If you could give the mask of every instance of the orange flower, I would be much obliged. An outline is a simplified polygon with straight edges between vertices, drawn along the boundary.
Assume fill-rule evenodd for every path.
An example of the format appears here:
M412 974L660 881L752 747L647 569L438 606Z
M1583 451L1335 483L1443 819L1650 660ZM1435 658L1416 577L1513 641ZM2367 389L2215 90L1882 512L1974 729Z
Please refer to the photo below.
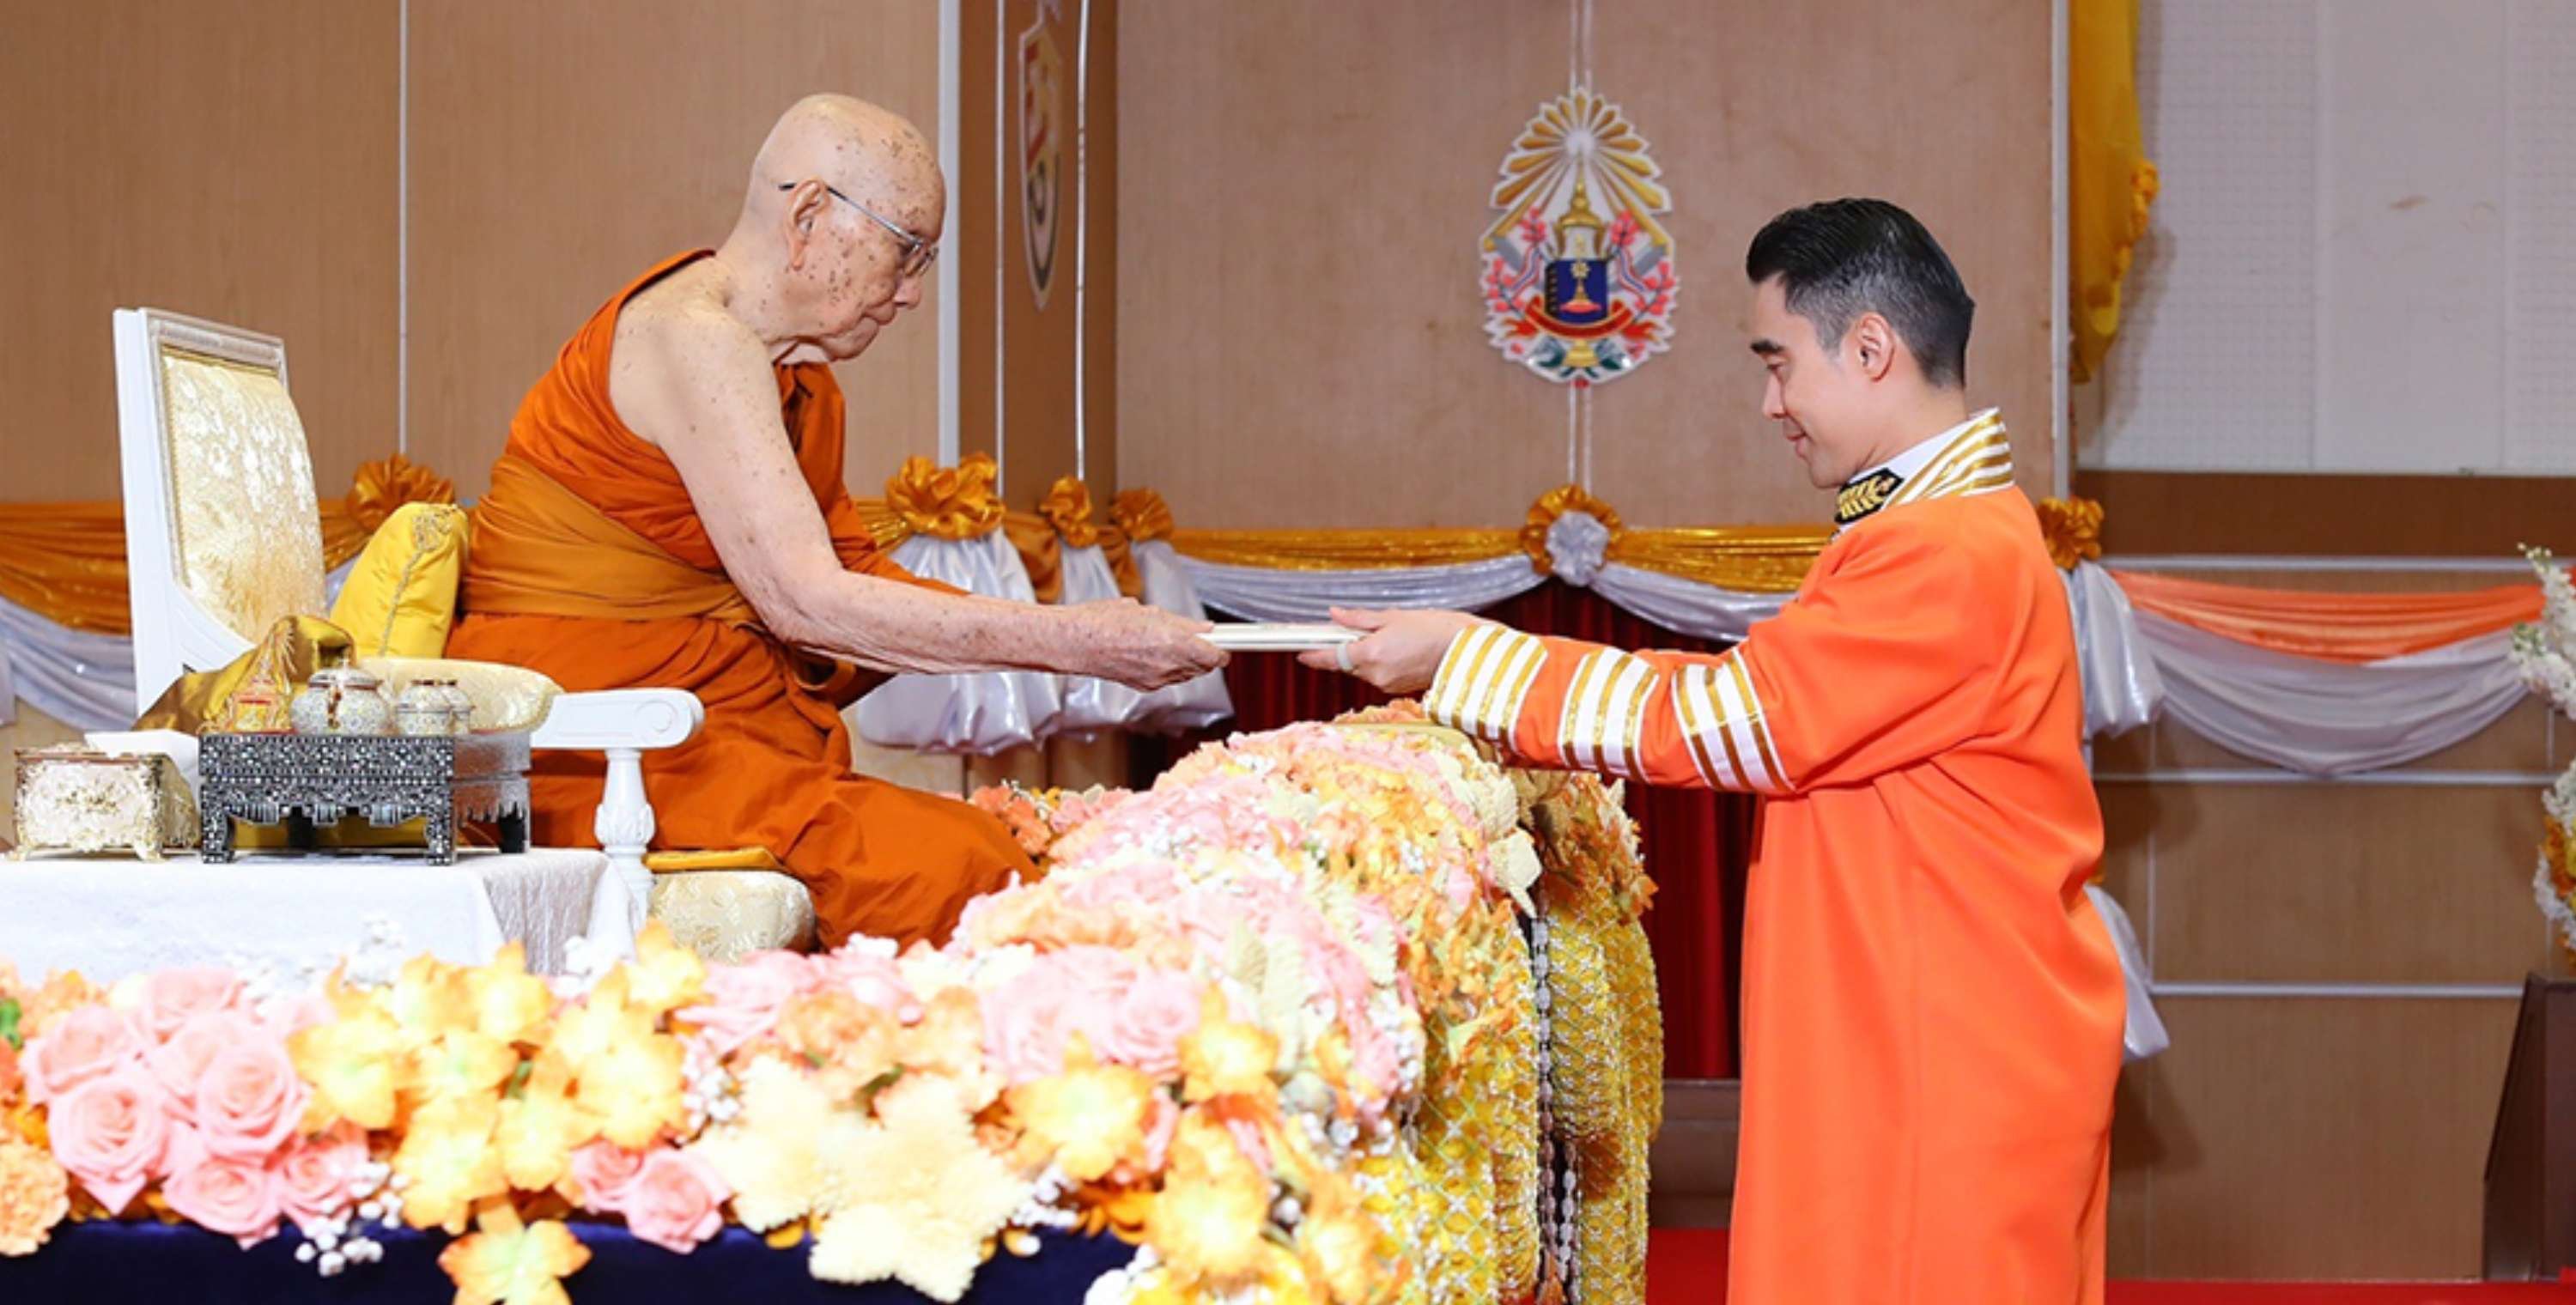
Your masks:
M409 1179L403 1214L414 1228L445 1227L451 1235L463 1232L469 1213L479 1201L508 1192L501 1152L493 1143L500 1110L491 1097L463 1096L432 1101L414 1113L391 1164L395 1173Z
M1081 1034L1075 1033L1067 1043L1064 1073L1013 1087L1005 1096L1012 1113L1026 1129L1029 1137L1071 1180L1092 1182L1109 1174L1122 1160L1143 1154L1154 1097L1154 1081L1130 1066L1097 1064Z
M533 1043L540 1040L555 999L544 981L526 973L523 944L514 941L506 945L492 961L465 974L466 997L477 1032L505 1044Z
M518 1213L507 1201L488 1204L476 1216L477 1231L454 1242L440 1254L438 1263L456 1285L455 1305L570 1305L561 1280L589 1262L590 1253L563 1223L551 1219L524 1226Z
M794 998L782 1009L775 1032L781 1043L812 1067L817 1082L836 1103L854 1100L861 1091L895 1069L899 1027L891 1014L862 1002L844 988Z
M1223 1124L1193 1112L1183 1118L1173 1143L1163 1189L1155 1197L1145 1223L1145 1236L1182 1284L1222 1291L1245 1286L1262 1271L1271 1196L1271 1182L1244 1156Z
M706 976L704 963L694 952L676 943L666 925L654 920L636 937L637 955L626 967L630 974L627 999L628 1003L657 1017L676 1009L698 1004L704 998L703 983Z
M0 1139L0 1257L29 1256L46 1242L50 1229L65 1218L69 1210L69 1177L48 1151L24 1142Z
M304 1124L309 1131L319 1131L345 1119L368 1129L384 1129L394 1123L409 1045L402 1029L382 1012L371 1008L343 1006L340 1019L298 1031L287 1042L298 1075L314 1089Z
M1266 1108L1277 1100L1277 1085L1271 1074L1279 1055L1278 1039L1261 1028L1232 1021L1222 998L1212 988L1203 1001L1203 1017L1199 1028L1180 1041L1181 1066L1185 1077L1185 1101L1194 1104L1222 1095L1241 1095Z

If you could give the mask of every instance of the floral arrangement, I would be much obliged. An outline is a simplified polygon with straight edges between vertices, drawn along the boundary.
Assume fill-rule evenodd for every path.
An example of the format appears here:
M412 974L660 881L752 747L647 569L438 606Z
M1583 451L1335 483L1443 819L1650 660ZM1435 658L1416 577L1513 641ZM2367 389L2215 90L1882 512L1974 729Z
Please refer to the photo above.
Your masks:
M214 969L144 975L102 990L66 974L34 986L0 968L0 1256L35 1254L65 1220L159 1217L254 1242L294 1227L320 1274L363 1270L388 1226L441 1230L459 1305L560 1303L589 1255L574 1229L607 1218L678 1254L741 1225L836 1283L899 1282L943 1302L959 1299L990 1255L1034 1253L1040 1230L1115 1234L1137 1247L1132 1262L1091 1286L1091 1305L1209 1301L1369 1305L1473 1299L1642 1299L1645 1142L1661 1111L1653 978L1636 918L1650 894L1616 792L1586 778L1516 776L1400 709L1236 739L1197 752L1144 794L985 794L1049 868L1045 878L976 900L944 947L856 940L828 956L773 953L710 966L653 927L629 960L560 979L529 976L515 946L485 966L349 964L316 993Z
M2527 685L2562 713L2576 719L2576 587L2547 550L2534 548L2525 551L2541 583L2544 609L2540 621L2519 626L2513 632L2510 656ZM2562 947L2576 960L2576 765L2572 765L2543 796L2548 822L2534 881L2534 894Z

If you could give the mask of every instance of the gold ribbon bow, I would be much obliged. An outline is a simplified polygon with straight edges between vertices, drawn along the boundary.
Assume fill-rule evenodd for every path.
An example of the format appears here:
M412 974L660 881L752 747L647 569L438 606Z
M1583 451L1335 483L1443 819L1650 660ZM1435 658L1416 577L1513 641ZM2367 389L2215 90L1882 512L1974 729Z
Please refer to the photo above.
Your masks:
M1039 513L1053 528L1067 546L1078 548L1091 547L1099 542L1100 528L1092 521L1093 505L1089 491L1082 481L1071 475L1057 479L1039 506Z
M1175 532L1175 523L1167 503L1157 491L1150 489L1134 489L1119 492L1112 501L1111 520L1130 544L1168 538Z
M414 502L453 504L456 500L452 481L410 461L398 452L387 458L363 464L356 472L346 502L347 514L370 536L395 510Z
M1549 534L1556 521L1569 512L1580 511L1593 517L1606 527L1611 537L1610 548L1615 549L1624 528L1619 515L1607 504L1576 485L1568 484L1544 493L1530 508L1519 537L1521 548L1541 575L1552 575L1553 563L1549 550Z
M2080 561L2098 560L2102 555L2100 536L2105 514L2104 506L2096 501L2077 497L2066 499L2044 499L2035 504L2050 557L2060 569L2072 570Z
M929 457L908 457L899 472L886 483L886 504L912 532L942 539L963 540L986 536L1003 523L1005 509L993 491L998 469L989 454L969 454L956 468L940 468Z

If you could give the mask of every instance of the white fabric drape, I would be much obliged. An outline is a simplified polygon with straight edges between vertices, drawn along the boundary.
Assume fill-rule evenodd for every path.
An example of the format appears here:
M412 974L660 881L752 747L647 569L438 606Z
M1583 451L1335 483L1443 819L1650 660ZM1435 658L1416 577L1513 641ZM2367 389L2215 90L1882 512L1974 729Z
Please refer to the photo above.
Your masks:
M22 699L43 713L82 730L116 730L131 725L145 704L135 703L132 644L128 637L75 630L0 598L0 727L15 723L15 704ZM325 602L334 601L354 565L354 557L325 576Z
M2102 566L2082 561L2073 570L2062 572L2078 647L2080 676L2085 700L2086 737L2113 737L2151 722L2165 694L2162 678L2137 636L2133 609L2116 581Z
M1180 558L1202 601L1210 608L1254 621L1309 622L1325 620L1331 607L1482 609L1537 587L1543 579L1525 556L1516 554L1477 562L1435 566L1339 571L1303 571L1218 564Z
M2519 702L2526 691L2507 658L2510 634L2501 632L2410 655L2360 665L2308 659L2236 642L2145 611L2133 614L2134 627L2164 683L2164 708L2191 730L2240 754L2308 775L2333 776L2397 766L2442 750L2475 735Z
M1212 672L1196 679L1138 696L1123 720L1125 728L1133 732L1166 734L1200 730L1232 716L1234 710L1221 672ZM1131 555L1142 583L1143 603L1194 620L1204 620L1207 614L1176 552L1167 541L1153 540L1131 545ZM1083 598L1116 596L1115 583L1103 556L1092 579L1084 581ZM1065 601L1076 600L1071 570L1067 571ZM1105 592L1096 587L1107 583Z
M1777 614L1791 596L1733 591L1616 562L1603 565L1590 587L1609 601L1637 616L1683 634L1706 639L1732 642L1741 640L1755 623Z
M865 696L856 707L859 733L874 745L923 751L987 755L1040 739L1056 729L1063 706L1057 675L1039 672L981 672L966 675L899 675ZM892 559L914 574L985 596L1035 603L1035 590L1020 556L1001 530L976 539L950 540L915 534L893 550Z
M1145 695L1126 686L1098 678L1069 676L1061 679L1063 707L1056 726L1061 733L1087 738L1122 725L1136 715ZM1060 546L1060 601L1066 606L1120 598L1113 573L1102 549L1097 546L1075 547L1068 544Z
M14 693L0 700L0 725L14 721L14 703L21 698L37 710L82 730L119 729L131 724L137 714L130 639L70 629L5 600L0 600L0 657L7 665L0 678L13 683Z

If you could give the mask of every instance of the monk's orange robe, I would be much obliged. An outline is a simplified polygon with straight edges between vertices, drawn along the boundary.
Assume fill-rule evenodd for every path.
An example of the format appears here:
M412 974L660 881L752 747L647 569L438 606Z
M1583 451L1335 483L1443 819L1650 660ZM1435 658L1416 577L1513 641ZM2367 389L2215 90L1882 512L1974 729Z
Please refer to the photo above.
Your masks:
M1744 920L1742 1117L1730 1259L1729 1305L2074 1305L2102 1300L2109 1132L2125 1005L2111 938L2083 892L2102 847L2101 819L2081 749L2082 703L2069 609L2029 501L2014 487L2001 424L1985 413L1847 488L1838 516L1847 520L1793 601L1723 656L1635 653L1483 625L1454 640L1428 699L1430 713L1540 765L1599 770L1645 782L1764 793Z
M478 503L450 656L533 666L572 691L657 687L691 690L706 706L705 728L688 745L645 754L643 780L656 817L655 849L764 848L811 889L827 947L854 933L909 940L945 936L965 902L1034 869L1000 823L967 804L852 774L850 740L840 711L878 678L788 647L769 633L729 580L676 468L623 424L608 399L609 366L618 313L632 296L702 253L667 260L610 300L573 337L521 404L487 495ZM778 367L782 422L845 568L920 584L876 548L843 484L843 398L828 366ZM546 846L597 846L591 826L603 789L603 760L582 753L542 752L532 777L533 837Z

